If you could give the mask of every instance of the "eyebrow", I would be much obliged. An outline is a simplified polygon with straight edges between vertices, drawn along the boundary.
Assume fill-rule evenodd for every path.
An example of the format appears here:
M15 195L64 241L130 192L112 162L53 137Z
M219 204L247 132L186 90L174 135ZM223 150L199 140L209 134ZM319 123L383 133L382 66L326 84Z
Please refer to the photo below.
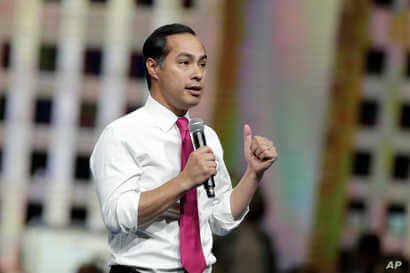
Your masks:
M180 57L186 57L194 59L194 55L191 54L186 52L181 52L183 53L179 53L177 56L177 58ZM201 60L207 59L207 55L205 54L203 55L198 59Z

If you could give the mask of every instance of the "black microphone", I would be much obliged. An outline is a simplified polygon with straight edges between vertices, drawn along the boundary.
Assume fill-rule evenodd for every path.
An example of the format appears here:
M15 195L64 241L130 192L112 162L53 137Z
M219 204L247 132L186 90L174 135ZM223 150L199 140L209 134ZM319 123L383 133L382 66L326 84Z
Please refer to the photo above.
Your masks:
M204 123L202 119L198 118L194 118L190 120L189 125L189 129L193 139L193 144L195 148L196 149L197 149L203 146L206 146L206 141L204 133ZM211 198L215 197L215 193L214 189L215 187L214 176L212 175L208 180L203 183L204 186L208 197Z

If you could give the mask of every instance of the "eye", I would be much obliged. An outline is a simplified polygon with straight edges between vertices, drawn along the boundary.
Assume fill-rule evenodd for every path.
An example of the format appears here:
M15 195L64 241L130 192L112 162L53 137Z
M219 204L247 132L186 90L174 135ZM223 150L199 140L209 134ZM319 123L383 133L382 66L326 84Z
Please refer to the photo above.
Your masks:
M188 65L189 63L189 61L180 61L179 63L184 65Z
M206 67L206 63L200 63L201 68L202 67Z

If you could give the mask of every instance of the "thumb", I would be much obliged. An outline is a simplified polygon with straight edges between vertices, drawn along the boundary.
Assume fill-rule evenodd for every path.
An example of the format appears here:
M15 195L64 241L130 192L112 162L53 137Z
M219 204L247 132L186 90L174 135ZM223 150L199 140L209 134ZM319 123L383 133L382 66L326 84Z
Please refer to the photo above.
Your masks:
M249 125L245 123L243 131L244 143L244 151L249 151L251 145L252 137L252 131Z

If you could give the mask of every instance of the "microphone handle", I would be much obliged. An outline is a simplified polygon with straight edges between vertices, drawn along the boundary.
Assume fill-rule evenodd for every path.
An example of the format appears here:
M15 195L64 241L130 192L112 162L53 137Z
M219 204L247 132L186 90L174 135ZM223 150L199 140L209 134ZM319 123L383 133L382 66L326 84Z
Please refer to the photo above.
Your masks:
M207 180L206 180L203 184L205 188L208 198L213 198L215 197L214 184L215 186L214 177L212 176Z
M206 140L203 131L195 131L197 132L193 132L193 135L194 147L197 149L203 146L206 146ZM208 198L212 198L215 197L215 190L214 192L215 185L214 176L212 175L209 179L203 182Z

